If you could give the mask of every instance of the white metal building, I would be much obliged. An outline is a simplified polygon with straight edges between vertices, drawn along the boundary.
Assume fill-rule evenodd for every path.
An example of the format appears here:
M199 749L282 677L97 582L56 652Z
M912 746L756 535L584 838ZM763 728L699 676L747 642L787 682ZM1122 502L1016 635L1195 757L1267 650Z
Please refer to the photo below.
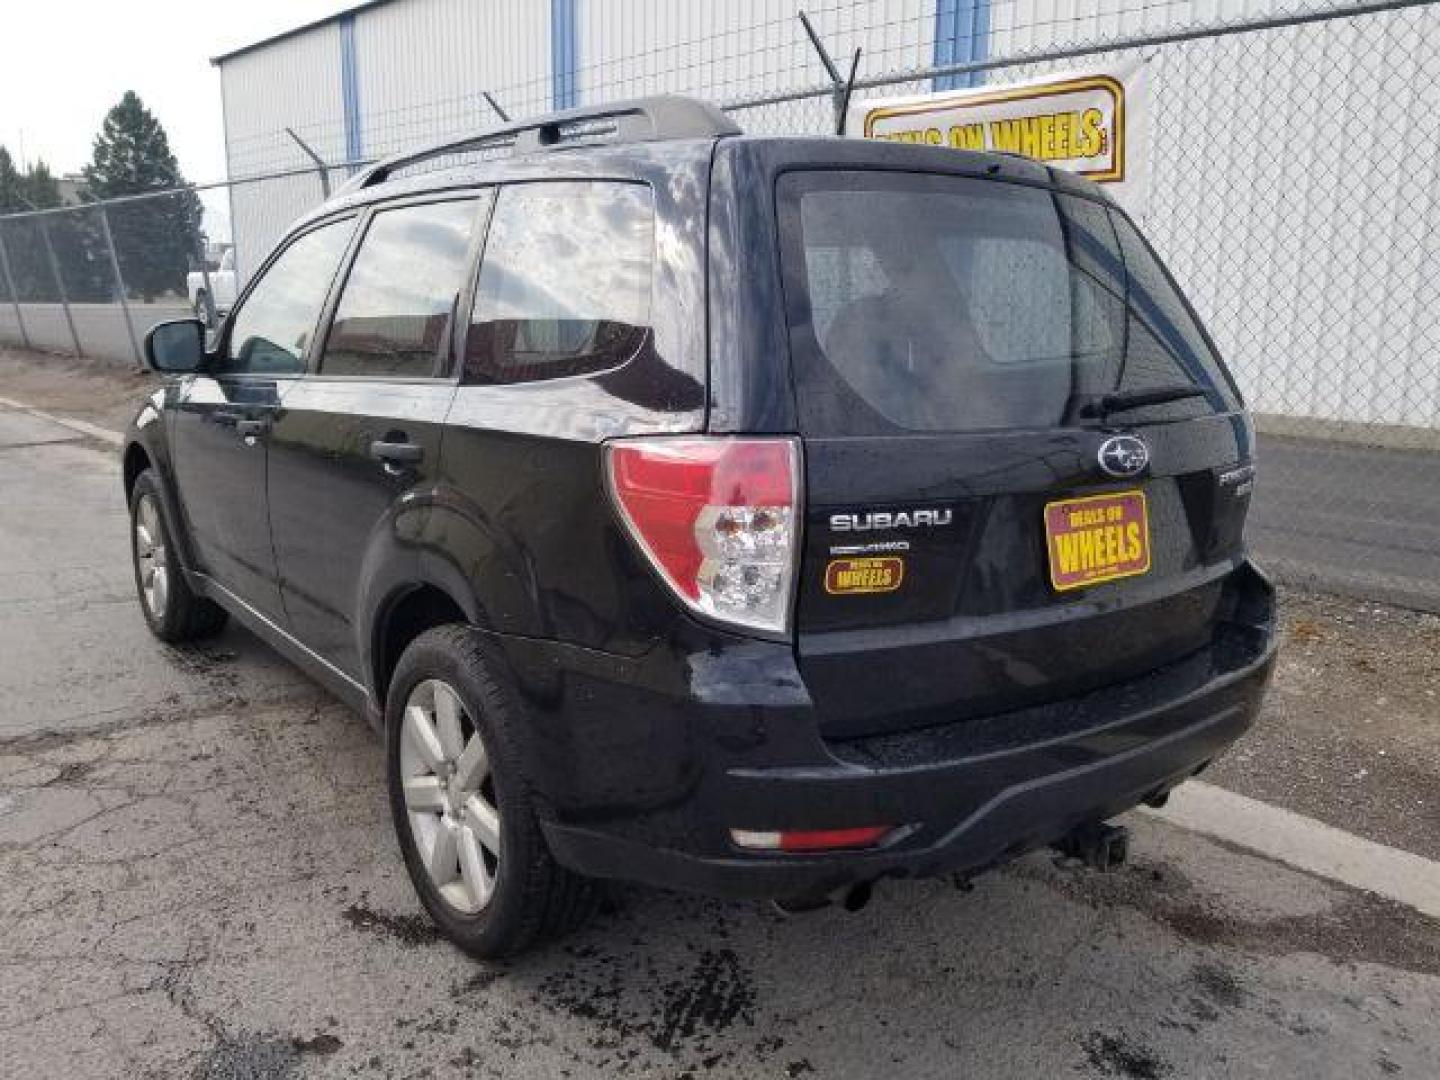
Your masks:
M214 59L221 72L228 169L232 179L303 167L308 161L286 130L291 129L329 163L368 158L496 122L481 93L489 90L509 114L523 117L573 105L667 91L695 93L719 101L816 84L825 73L797 18L793 0L374 0L340 14ZM952 46L936 48L937 5L949 12L957 0L822 0L805 5L818 31L840 50L862 45L871 71L917 68L955 55ZM251 269L291 218L319 195L315 179L303 178L235 190L232 212L242 274ZM967 11L966 39L977 0L958 0Z
M795 13L801 6L836 56L863 49L863 75L876 75L1043 48L1050 45L1154 31L1170 25L1259 14L1279 6L1279 0L911 0L592 0L369 0L344 12L215 58L220 67L229 176L238 179L308 165L289 128L330 163L369 158L495 122L481 91L490 91L508 112L519 117L580 104L662 92L694 93L721 102L822 84L826 74ZM319 194L313 178L301 178L288 199L272 182L261 191L237 192L234 222L242 274L257 260L289 219Z
M1257 409L1266 413L1440 430L1440 302L1434 268L1440 260L1440 155L1415 151L1440 145L1440 9L1440 5L1143 49L1154 69L1149 171L1153 195L1143 223L1207 319ZM802 5L837 59L863 48L862 77L1032 53L1076 42L1117 41L1185 26L1233 23L1296 9L1291 0L751 0L374 0L330 18L220 57L229 175L240 178L308 165L289 128L330 163L364 159L494 123L484 90L514 116L662 91L693 93L720 102L826 84L826 74L795 13ZM241 276L251 271L290 220L320 199L314 174L233 187L232 218ZM737 115L747 130L818 130L828 112L827 99ZM917 81L875 95L1025 77L1036 68L1015 68ZM1104 56L1044 66L1106 62Z

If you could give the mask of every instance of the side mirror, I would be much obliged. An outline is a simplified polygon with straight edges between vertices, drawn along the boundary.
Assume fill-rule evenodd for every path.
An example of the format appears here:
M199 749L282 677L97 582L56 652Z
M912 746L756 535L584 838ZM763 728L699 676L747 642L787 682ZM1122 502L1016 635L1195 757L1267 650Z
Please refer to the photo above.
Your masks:
M204 363L206 327L199 319L181 319L158 323L151 328L145 337L144 352L147 364L153 370L162 374L182 374L197 371Z

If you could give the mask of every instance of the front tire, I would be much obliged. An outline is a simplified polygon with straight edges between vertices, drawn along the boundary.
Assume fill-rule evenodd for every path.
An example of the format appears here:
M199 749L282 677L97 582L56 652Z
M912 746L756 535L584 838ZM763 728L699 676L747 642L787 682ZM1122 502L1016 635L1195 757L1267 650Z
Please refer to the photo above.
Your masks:
M226 621L226 612L211 600L194 594L184 576L164 502L153 468L140 472L133 487L130 503L132 563L142 612L151 631L157 638L168 643L179 643L212 635L220 630Z
M386 704L387 776L392 815L406 868L424 907L443 934L466 953L483 959L512 955L578 926L592 913L598 894L595 885L556 864L546 845L515 745L519 718L507 692L492 673L475 632L454 623L424 632L405 650L392 677Z

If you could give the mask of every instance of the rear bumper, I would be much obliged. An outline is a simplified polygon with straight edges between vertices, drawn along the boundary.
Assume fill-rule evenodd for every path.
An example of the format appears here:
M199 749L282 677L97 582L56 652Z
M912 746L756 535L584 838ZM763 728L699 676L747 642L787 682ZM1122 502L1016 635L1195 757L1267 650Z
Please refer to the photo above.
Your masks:
M1119 712L1114 698L1102 693L1072 704L1075 726L1062 736L946 757L947 750L985 737L972 724L955 731L933 731L831 747L835 760L829 767L730 768L714 783L699 786L681 818L693 826L665 841L651 830L641 837L603 826L550 822L545 829L555 857L575 871L597 877L622 878L734 898L776 898L825 892L875 877L977 872L1057 839L1081 823L1109 818L1175 786L1206 766L1252 725L1273 667L1275 650L1268 628L1243 663L1181 694ZM722 842L729 829L832 828L880 824L905 827L880 849L826 854L748 853ZM1006 722L1024 729L1035 717L1010 713ZM1177 671L1162 674L1177 680L1194 678Z

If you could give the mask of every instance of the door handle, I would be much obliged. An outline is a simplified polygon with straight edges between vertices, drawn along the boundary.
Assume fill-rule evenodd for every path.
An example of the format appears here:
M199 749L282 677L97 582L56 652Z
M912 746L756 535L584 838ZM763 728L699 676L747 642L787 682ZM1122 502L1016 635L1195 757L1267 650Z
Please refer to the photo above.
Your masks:
M376 440L370 444L370 453L372 457L389 465L414 465L422 461L424 454L423 446L411 443Z
M235 430L238 435L248 440L268 434L271 428L270 421L262 419L240 419L235 422Z

